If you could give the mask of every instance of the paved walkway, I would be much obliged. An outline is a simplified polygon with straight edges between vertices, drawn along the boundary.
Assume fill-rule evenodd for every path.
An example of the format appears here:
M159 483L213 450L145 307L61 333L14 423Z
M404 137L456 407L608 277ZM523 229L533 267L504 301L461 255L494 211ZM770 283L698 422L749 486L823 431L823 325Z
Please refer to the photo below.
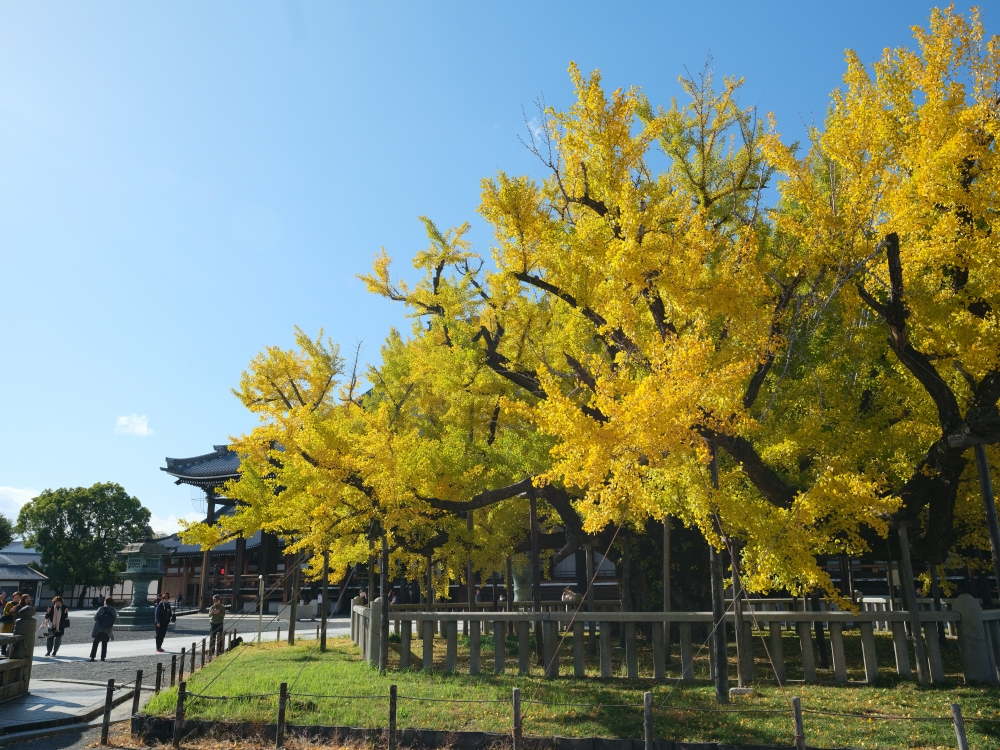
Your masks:
M180 654L182 647L189 650L193 641L200 651L201 640L207 636L207 626L204 632L190 633L183 635L168 635L163 644L166 654L155 654L155 638L113 641L109 644L108 653L109 659L118 660L151 655L169 659L171 654ZM64 644L56 656L45 657L43 648L36 647L33 658L33 665L57 664L89 661L92 642ZM329 619L327 629L328 637L337 637L350 634L350 620L346 618ZM296 634L297 640L312 640L316 638L316 629L318 622L305 621L297 623ZM257 622L244 621L237 629L237 635L248 641L256 638L257 630ZM281 622L282 628L279 633L273 627L262 635L265 640L275 640L279 634L284 642L287 637L287 622Z
M32 680L29 694L16 697L0 704L0 745L15 744L17 739L25 739L10 736L21 728L39 731L57 729L63 725L94 721L100 722L106 697L106 686L41 680ZM117 705L112 711L111 721L127 719L131 713L132 699L131 688L114 692ZM151 693L143 691L141 704L148 700Z

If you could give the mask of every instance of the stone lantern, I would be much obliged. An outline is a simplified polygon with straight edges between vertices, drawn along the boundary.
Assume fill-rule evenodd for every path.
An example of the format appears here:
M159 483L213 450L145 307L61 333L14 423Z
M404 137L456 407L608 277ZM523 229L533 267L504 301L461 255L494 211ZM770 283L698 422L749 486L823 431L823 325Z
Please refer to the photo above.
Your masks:
M170 553L169 549L155 541L150 527L146 526L143 539L129 544L117 554L126 558L126 569L120 574L122 578L132 582L132 599L128 606L120 610L114 626L115 630L152 630L154 625L154 606L147 602L149 583L161 579L163 572L163 557Z

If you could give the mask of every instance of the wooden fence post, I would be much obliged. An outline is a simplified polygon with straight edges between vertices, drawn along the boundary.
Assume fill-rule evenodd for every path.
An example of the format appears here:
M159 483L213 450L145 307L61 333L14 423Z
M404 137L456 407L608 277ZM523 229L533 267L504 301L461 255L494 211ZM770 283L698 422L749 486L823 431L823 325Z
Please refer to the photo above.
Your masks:
M206 639L204 638L202 639L201 656L201 667L204 668L206 661L206 656L207 646Z
M186 686L186 682L182 681L179 685L172 742L173 748L179 748L184 721Z
M186 649L182 647L182 648L178 665L179 669L178 676L178 680L184 682L184 673L186 658Z
M652 692L645 692L643 702L645 750L654 750L654 744L655 740L652 709Z
M137 714L139 710L139 706L141 695L143 673L143 669L139 669L136 673L131 714L133 716Z
M805 750L805 739L800 698L796 696L792 698L792 702L794 727L794 739L797 750Z
M170 683L170 687L174 687L175 683L177 667L177 656L175 653L171 658L171 668Z
M105 746L108 744L109 727L110 723L110 718L114 696L114 679L108 679L107 687L101 731L100 745Z
M280 685L278 713L276 731L276 749L282 748L284 744L284 737L285 717L287 698L287 683L283 681Z
M162 679L163 667L162 663L157 663L154 692L158 694L160 692L162 684Z
M390 685L389 706L388 750L396 750L397 743L396 732L397 687L396 684Z
M522 750L522 736L521 711L520 692L519 688L513 688L512 702L513 704L513 750Z
M191 646L190 657L190 672L192 676L196 669L196 642L192 642Z
M953 703L951 708L958 746L958 750L969 750L969 746L964 726L964 722L959 704Z

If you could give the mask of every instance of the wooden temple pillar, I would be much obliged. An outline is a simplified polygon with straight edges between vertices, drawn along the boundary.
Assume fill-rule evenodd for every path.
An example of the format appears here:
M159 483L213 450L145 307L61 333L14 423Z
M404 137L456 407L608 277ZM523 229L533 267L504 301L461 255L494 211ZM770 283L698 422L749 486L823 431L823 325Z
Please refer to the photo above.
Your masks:
M208 575L211 564L211 550L205 550L203 553L199 585L198 602L198 609L199 613L203 613L207 611L208 607ZM207 501L207 524L211 525L215 523L215 491L213 487L205 488L205 492Z
M241 586L243 574L243 569L246 563L246 540L242 532L236 541L236 544L233 577L233 592L232 596L233 606L233 613L242 613L242 605Z

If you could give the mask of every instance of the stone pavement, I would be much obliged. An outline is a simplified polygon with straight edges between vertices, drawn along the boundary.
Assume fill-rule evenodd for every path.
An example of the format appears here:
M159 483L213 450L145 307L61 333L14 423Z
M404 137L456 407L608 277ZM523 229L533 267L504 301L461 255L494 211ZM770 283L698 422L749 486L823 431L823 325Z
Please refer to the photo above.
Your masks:
M132 683L137 669L144 669L143 684L147 689L153 687L157 661L165 666L164 685L168 684L171 657L195 641L200 651L201 640L208 632L207 617L200 623L192 616L181 632L172 631L164 642L165 654L155 653L155 639L151 637L116 640L110 643L107 662L89 662L91 642L64 643L56 657L44 657L44 648L35 650L29 694L0 704L0 746L15 744L29 748L27 736L10 736L15 727L51 720L66 720L72 716L82 722L87 714L103 708L108 678L114 678L117 684ZM69 741L81 742L84 734L79 728L73 732L44 740L38 747L67 748L76 746ZM339 616L328 621L328 637L349 635L350 619ZM238 621L237 632L249 641L257 636L257 619L246 618ZM299 622L297 626L297 640L315 641L317 622ZM127 719L131 710L131 697L113 710L112 720ZM276 624L271 622L271 629L265 629L265 640L277 639ZM287 638L287 622L281 622L281 641ZM149 699L151 692L143 690L142 703ZM127 689L116 693L116 697L131 693ZM92 721L100 722L99 714Z
M52 731L63 725L101 720L106 696L106 686L68 683L44 680L32 680L29 693L4 702L0 707L0 745L19 744L25 737L12 736L19 730ZM116 707L112 711L112 721L128 719L131 712L132 700L131 688L115 692ZM140 704L146 703L151 693L143 691Z

